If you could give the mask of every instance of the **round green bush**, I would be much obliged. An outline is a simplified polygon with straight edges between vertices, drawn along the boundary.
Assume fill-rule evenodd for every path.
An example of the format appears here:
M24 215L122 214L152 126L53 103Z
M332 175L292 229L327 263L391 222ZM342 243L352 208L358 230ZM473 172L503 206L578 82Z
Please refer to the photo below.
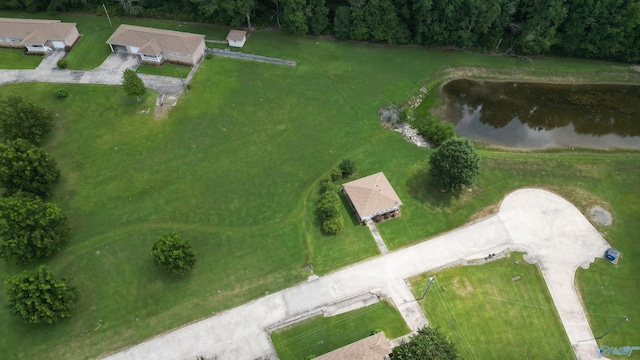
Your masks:
M67 65L67 61L65 59L61 59L57 61L57 64L58 68L62 69L66 69L68 64Z
M152 255L156 264L166 267L171 273L178 275L182 275L190 271L194 266L196 259L196 254L188 241L174 233L173 233L163 235L156 241L151 250Z
M56 91L55 96L59 99L63 99L69 96L69 93L67 89L61 88Z
M323 221L322 226L323 231L328 234L332 235L336 234L342 230L343 230L344 226L344 220L342 216L338 215L339 216L330 217Z

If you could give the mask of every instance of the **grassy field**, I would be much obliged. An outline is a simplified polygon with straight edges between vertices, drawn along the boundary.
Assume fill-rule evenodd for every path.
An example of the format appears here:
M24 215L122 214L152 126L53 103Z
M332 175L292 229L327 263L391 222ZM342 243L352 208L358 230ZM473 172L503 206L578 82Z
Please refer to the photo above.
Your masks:
M318 316L276 331L270 334L280 360L300 360L311 354L318 356L354 342L369 336L372 330L381 329L389 340L408 334L410 331L399 312L390 303L383 301L376 304L367 307L331 317Z
M136 72L146 74L166 76L182 78L186 78L193 67L188 66L166 63L164 65L158 66L142 64L137 68Z
M0 69L35 69L39 65L43 58L43 55L26 55L24 49L14 49L0 48Z
M616 268L604 263L578 274L595 332L606 328L619 314L632 316L634 302L640 295L636 257L640 194L636 184L640 174L640 153L636 151L542 151L518 152L481 148L482 172L472 191L453 197L431 187L426 176L427 159L431 151L414 147L378 124L377 110L391 102L403 102L448 67L473 66L550 74L619 74L627 68L619 64L557 59L535 59L532 67L512 58L406 47L397 48L316 38L302 38L271 32L254 32L243 51L295 60L299 65L294 68L220 58L205 61L170 116L160 122L138 111L154 105L154 93L138 104L116 86L64 85L71 93L66 100L55 99L56 84L18 84L0 87L2 97L10 93L30 97L56 114L56 129L45 145L63 172L53 198L69 215L73 234L70 243L47 263L57 273L71 278L82 294L74 318L54 326L32 327L0 310L0 352L8 358L79 359L99 356L302 281L313 272L320 275L380 254L366 227L359 226L345 206L346 229L337 236L322 236L314 211L319 181L346 156L357 161L359 177L383 170L405 204L402 217L379 226L389 247L398 248L465 224L478 212L486 213L509 192L519 187L534 186L553 190L585 210L595 203L613 211L615 221L611 228L601 229L609 241L623 252L622 263ZM183 278L173 278L154 266L148 252L154 240L166 231L175 231L191 241L199 255L194 271ZM105 37L90 44L110 51L104 43L110 32L90 32L92 26L103 30L105 18L74 15L54 15L65 21L75 21L84 35ZM605 338L631 345L640 335L640 328L633 320ZM225 29L167 21L164 28L188 27L224 39ZM2 262L0 273L12 274L24 268ZM79 67L100 64L98 55L75 63ZM609 280L604 288L592 280L595 275ZM599 299L605 290L608 302L603 305ZM0 289L0 303L4 303L4 283Z
M420 304L431 325L440 329L454 341L463 359L569 359L574 357L573 352L541 273L536 265L530 265L523 261L521 254L512 254L512 256L479 266L456 267L436 273L437 278ZM414 295L420 298L432 274L424 274L411 280ZM514 282L516 276L521 277Z

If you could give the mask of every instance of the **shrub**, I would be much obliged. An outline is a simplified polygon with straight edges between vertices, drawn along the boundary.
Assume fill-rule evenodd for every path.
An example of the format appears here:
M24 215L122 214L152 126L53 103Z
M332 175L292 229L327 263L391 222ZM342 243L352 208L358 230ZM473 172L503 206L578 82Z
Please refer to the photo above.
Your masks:
M443 143L429 158L430 167L429 172L433 177L444 189L449 190L456 191L461 189L463 185L472 185L479 170L479 157L470 141L464 138L452 138Z
M8 303L7 308L9 308L12 314L20 316L26 321L33 324L42 323L54 323L60 320L71 316L71 311L75 308L78 294L75 288L69 285L65 278L57 279L51 271L46 266L42 265L32 272L26 270L19 274L7 278L6 282L7 286L7 297Z
M374 335L378 333L382 333L384 331L381 329L377 328L372 330L371 329L370 336Z
M343 159L339 165L339 167L341 171L342 178L348 178L352 176L356 171L357 170L355 161L354 161L350 159Z
M69 93L67 89L61 88L56 91L55 95L58 99L62 99L68 97L69 95Z
M322 224L322 228L324 232L331 235L336 234L341 231L344 227L344 221L343 216L339 215L324 220Z
M151 249L151 253L156 264L166 267L171 273L178 275L183 275L190 271L194 266L196 259L196 254L188 241L174 233L173 233L163 235L156 241Z
M327 179L320 181L320 193L321 195L326 193L329 192L337 192L336 185L328 179Z
M456 136L455 127L450 122L445 122L430 114L428 114L422 121L418 128L418 132L428 140L434 147L438 147L446 141Z
M334 217L339 216L340 212L340 201L338 193L335 191L327 191L320 196L317 207L318 214L323 221L330 218Z
M57 64L58 68L62 69L66 69L68 65L66 59L61 59L57 61Z
M339 168L334 168L330 173L331 182L332 181L337 181L341 179L342 177L342 170Z
M205 59L208 60L209 60L213 58L213 55L210 53L208 51L205 55Z

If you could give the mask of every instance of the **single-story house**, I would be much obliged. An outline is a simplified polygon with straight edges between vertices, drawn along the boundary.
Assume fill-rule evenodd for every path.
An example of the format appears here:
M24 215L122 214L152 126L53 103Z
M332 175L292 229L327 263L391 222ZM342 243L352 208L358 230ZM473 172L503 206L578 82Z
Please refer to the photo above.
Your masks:
M6 18L0 18L0 46L7 47L25 47L30 52L43 53L57 49L64 49L71 46L77 41L80 36L75 23L63 23L58 20L41 20Z
M106 42L110 46L112 51L125 51L130 54L138 54L143 62L162 63L165 61L173 61L193 65L199 62L203 57L206 48L203 35L167 30L165 30L122 24L118 28Z
M404 205L383 173L380 172L375 174L343 184L343 190L346 196L361 222L365 223L370 220L394 217L400 214L399 207Z
M323 355L316 357L315 360L390 360L389 354L392 353L389 342L386 338L384 334L381 332L363 339Z
M242 48L243 47L245 43L247 38L246 37L247 32L246 31L236 30L230 30L226 38L228 42L229 46L238 47Z

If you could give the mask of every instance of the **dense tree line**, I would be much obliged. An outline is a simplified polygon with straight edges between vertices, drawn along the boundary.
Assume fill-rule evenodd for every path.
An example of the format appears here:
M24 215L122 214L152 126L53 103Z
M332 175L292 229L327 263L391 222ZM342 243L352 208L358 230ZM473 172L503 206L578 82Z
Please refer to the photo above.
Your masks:
M210 22L227 25L276 27L288 32L299 34L332 34L341 39L361 40L397 44L419 44L431 47L454 47L526 55L547 54L632 62L640 62L640 38L636 35L640 27L640 0L546 0L534 1L510 0L114 0L106 2L111 14ZM32 11L85 11L102 13L103 0L0 0L0 9L16 9Z

